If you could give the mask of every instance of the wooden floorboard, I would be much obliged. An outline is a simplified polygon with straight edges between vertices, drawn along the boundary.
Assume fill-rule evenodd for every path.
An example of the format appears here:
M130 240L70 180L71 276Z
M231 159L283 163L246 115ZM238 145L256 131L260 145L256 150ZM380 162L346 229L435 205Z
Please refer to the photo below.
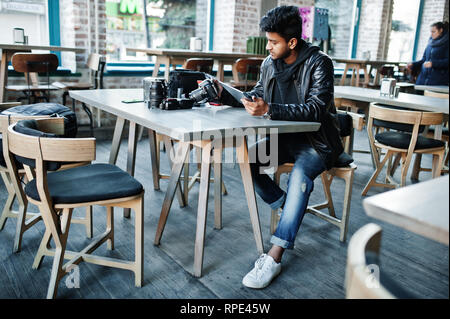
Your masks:
M59 283L58 298L252 298L270 299L297 298L339 299L345 297L344 283L348 241L352 234L365 224L373 221L383 228L381 251L381 275L388 274L407 290L423 298L448 298L448 247L386 223L368 217L362 207L361 191L373 171L369 155L358 153L353 154L358 167L354 181L347 243L339 242L339 229L310 214L305 216L297 237L294 249L285 252L281 274L267 289L255 290L245 288L241 282L243 277L251 268L258 257L238 165L224 164L223 173L228 195L223 197L223 228L219 230L214 229L214 207L212 186L210 192L205 240L203 276L199 278L192 277L196 218L198 197L198 185L194 186L189 196L189 205L181 209L175 199L160 244L154 247L153 242L165 190L168 184L167 180L161 180L161 190L153 191L148 139L144 139L138 143L135 176L145 186L144 285L140 288L134 287L134 276L130 271L113 269L85 263L80 264L80 289L66 288L65 278ZM45 257L39 270L30 269L44 231L44 226L41 221L24 234L23 247L21 253L12 253L16 220L8 220L0 236L0 298L45 298L53 258ZM123 218L122 209L115 209L115 250L108 251L105 244L97 250L96 254L132 260L134 256L134 213L129 219ZM266 252L270 247L270 211L267 205L257 196L264 245ZM83 226L75 224L70 229L68 248L77 251L89 243ZM336 178L331 186L337 213L342 209L344 183ZM104 231L106 213L104 208L94 207L94 236ZM97 141L97 162L108 162L110 141ZM367 149L368 145L365 132L356 132L355 149ZM118 158L117 166L126 168L127 143L124 139ZM310 203L321 201L323 194L321 182L317 179ZM6 201L6 189L0 182L0 205ZM169 172L165 153L161 153L162 171ZM384 189L374 188L369 191L369 196L385 191ZM425 172L420 175L420 181L430 179L430 173ZM431 157L424 156L424 165L431 165ZM75 215L84 216L84 209L76 209ZM285 187L287 179L284 175L280 183Z

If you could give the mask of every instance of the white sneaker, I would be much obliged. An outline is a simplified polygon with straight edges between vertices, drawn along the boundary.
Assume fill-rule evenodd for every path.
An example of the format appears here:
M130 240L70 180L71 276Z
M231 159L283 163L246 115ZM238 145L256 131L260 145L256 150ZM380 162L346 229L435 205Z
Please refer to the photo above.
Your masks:
M262 254L259 258L255 263L255 267L243 278L242 283L245 286L251 288L258 288L256 289L264 288L269 285L273 278L274 278L280 273L281 269L281 263L276 263L272 257L266 254Z

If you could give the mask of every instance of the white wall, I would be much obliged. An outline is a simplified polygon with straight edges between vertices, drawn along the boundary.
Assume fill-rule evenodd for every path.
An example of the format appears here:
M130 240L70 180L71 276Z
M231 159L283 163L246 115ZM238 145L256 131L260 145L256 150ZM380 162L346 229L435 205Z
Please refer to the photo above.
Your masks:
M13 28L17 27L19 28L23 28L25 35L27 35L29 40L29 44L38 45L49 45L49 39L47 23L47 17L42 15L37 15L22 13L18 13L10 14L0 13L0 28L3 32L0 32L0 43L13 43Z

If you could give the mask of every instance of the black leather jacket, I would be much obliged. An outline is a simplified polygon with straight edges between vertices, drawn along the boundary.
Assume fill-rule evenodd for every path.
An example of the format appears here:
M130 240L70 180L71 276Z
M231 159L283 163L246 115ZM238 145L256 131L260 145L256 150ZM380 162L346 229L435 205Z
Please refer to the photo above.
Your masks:
M332 61L327 55L320 51L316 51L310 56L299 66L299 70L297 76L294 80L297 93L300 104L287 104L269 103L269 113L273 120L304 121L315 122L320 122L322 127L316 132L305 133L311 144L322 158L328 170L334 166L338 157L343 151L343 147L341 139L339 135L339 128L334 101L334 70ZM261 70L260 79L252 91L245 94L261 97L266 101L272 101L272 94L275 80L274 76L273 61L269 55L263 62L261 66ZM230 105L243 107L242 103L237 103L225 90L221 100Z

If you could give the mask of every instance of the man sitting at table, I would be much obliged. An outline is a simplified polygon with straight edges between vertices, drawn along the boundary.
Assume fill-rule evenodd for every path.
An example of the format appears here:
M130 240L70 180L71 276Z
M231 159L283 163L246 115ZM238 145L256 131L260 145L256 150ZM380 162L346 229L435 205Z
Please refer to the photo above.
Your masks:
M324 171L332 167L343 150L342 142L340 138L333 97L334 87L334 73L332 60L317 47L302 40L302 22L297 6L280 6L269 11L260 21L260 29L266 32L268 43L266 47L270 54L262 63L260 79L251 92L244 94L252 100L240 100L248 113L254 116L263 116L275 120L320 122L321 126L318 132L281 134L278 138L278 155L278 163L295 163L289 178L287 192L283 191L261 168L265 165L258 159L249 159L256 192L274 210L282 209L280 221L270 241L273 245L267 254L262 254L255 263L254 267L243 279L243 285L252 288L264 288L280 273L282 256L285 250L293 248L295 239L307 207L310 194L313 189L314 179ZM258 146L269 150L270 136L259 141L249 150L249 154L258 154ZM229 105L238 106L238 102L232 98L230 94L219 85L222 102Z

